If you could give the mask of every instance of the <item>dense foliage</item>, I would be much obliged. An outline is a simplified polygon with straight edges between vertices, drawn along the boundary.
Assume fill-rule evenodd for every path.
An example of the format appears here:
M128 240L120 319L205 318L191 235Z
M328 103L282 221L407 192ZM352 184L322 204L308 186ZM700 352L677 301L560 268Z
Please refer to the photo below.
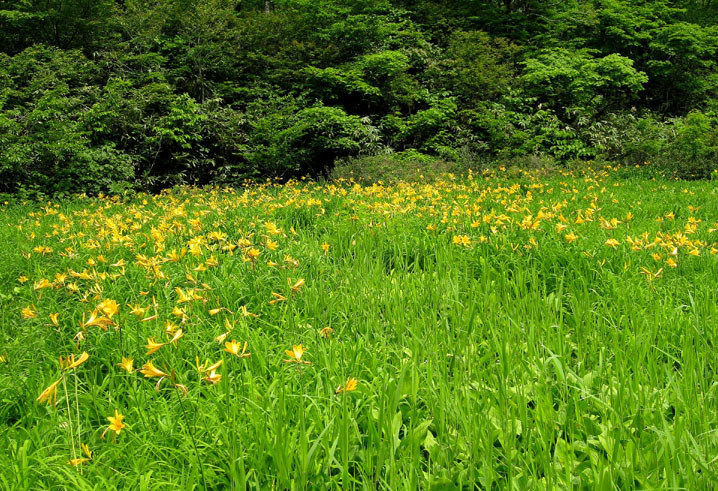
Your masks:
M689 0L452 0L393 1L383 0L0 0L0 192L47 193L118 191L132 187L154 189L184 182L224 182L251 177L325 174L338 158L412 151L444 160L467 163L537 157L559 161L605 159L631 163L648 161L670 168L682 177L705 177L718 162L718 2Z

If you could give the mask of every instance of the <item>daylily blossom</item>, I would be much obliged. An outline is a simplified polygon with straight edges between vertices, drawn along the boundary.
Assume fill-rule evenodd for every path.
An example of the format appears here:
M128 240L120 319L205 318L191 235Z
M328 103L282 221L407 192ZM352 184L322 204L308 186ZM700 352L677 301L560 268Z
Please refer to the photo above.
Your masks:
M57 388L58 384L62 381L62 377L54 382L49 386L43 390L36 400L41 403L46 402L49 406L51 403L54 409L56 407L57 395Z
M109 431L114 431L116 435L119 435L122 429L123 429L127 426L123 422L124 416L115 409L114 416L106 417L110 423L103 433L101 437L104 438L105 434Z
M303 354L304 354L305 350L301 344L297 345L293 345L292 350L284 350L289 359L282 360L286 363L296 363L311 364L311 362L301 360Z
M169 375L161 370L156 368L151 361L148 361L143 367L140 371L146 378L163 377L168 377Z
M238 342L233 340L233 341L225 343L225 347L224 351L239 357L242 358L251 356L251 353L246 353L247 345L248 347L248 342L245 341L243 345Z
M146 355L150 355L155 353L165 345L165 343L160 343L156 342L154 338L148 338L146 347L147 351Z
M129 373L134 373L133 360L132 358L128 358L122 357L122 361L119 363L117 365Z
M76 360L74 354L70 354L65 358L60 357L60 364L61 368L67 370L76 368L82 364L89 359L89 355L87 352L83 352Z
M344 387L340 386L336 389L336 393L339 394L339 393L348 392L356 390L358 383L357 379L349 377Z
M28 319L35 318L37 314L36 310L32 307L31 306L27 306L22 309L22 317L26 319Z

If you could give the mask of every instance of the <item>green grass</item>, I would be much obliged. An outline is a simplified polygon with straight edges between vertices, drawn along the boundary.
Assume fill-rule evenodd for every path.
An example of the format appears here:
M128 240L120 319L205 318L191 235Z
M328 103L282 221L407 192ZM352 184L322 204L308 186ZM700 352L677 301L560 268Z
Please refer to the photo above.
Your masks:
M718 478L718 391L717 366L718 278L718 194L713 183L622 178L606 172L553 176L492 174L389 187L299 183L234 190L178 189L163 195L4 206L0 217L0 356L0 487L11 489L307 489L656 489L712 489ZM60 383L56 410L35 398L62 374L57 357L88 352L88 362L65 373L66 392ZM99 302L110 298L121 305L109 328L87 327L78 346L75 337ZM117 367L123 356L133 358L137 370L150 359L187 388L187 396L169 380L150 379ZM148 357L144 352L148 336L164 341L167 320L182 328L185 336ZM227 331L225 322L234 327L225 340L248 341L249 358L236 358L213 338ZM202 380L194 359L223 362L217 386ZM93 450L93 460L77 468L67 464L83 442ZM162 261L173 249L179 252L194 240L203 244L197 256L189 252L179 261ZM101 438L115 409L124 415L127 428ZM301 342L307 364L286 363L284 351ZM200 299L178 305L177 287L194 290ZM149 308L145 323L129 311L135 303ZM336 394L350 376L358 380L358 390ZM157 270L138 264L137 254L156 259ZM261 252L255 263L241 259L252 246ZM38 317L25 319L20 311L29 304ZM307 282L294 294L289 286L302 277ZM335 330L328 340L317 332L328 325ZM171 312L177 306L185 310L185 322ZM274 291L288 300L270 305ZM622 222L603 229L600 218ZM273 235L265 223L272 222L282 231ZM33 289L45 277L53 286ZM259 318L241 316L242 305ZM89 280L71 276L86 269ZM266 248L268 235L279 247ZM57 328L49 319L59 312ZM577 225L577 216L593 219Z

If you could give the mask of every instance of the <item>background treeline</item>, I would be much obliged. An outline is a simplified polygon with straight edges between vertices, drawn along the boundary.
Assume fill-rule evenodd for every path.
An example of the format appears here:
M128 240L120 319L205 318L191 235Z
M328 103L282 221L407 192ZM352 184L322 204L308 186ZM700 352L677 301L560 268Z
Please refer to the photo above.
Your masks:
M602 159L628 163L652 162L685 177L706 177L718 164L718 1L618 0L405 0L0 0L0 191L33 194L116 191L134 187L153 189L185 182L232 182L243 178L326 174L337 159L387 159L391 162L441 160L471 165L492 161L525 163Z

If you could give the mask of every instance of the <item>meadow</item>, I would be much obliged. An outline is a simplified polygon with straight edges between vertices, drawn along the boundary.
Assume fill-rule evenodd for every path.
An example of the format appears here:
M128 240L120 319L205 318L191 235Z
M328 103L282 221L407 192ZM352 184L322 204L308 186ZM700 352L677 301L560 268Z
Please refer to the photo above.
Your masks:
M718 484L718 336L718 193L715 182L667 180L611 168L557 173L495 171L407 183L269 182L240 188L178 188L156 195L141 194L0 205L0 487L4 489L650 489L712 489Z

